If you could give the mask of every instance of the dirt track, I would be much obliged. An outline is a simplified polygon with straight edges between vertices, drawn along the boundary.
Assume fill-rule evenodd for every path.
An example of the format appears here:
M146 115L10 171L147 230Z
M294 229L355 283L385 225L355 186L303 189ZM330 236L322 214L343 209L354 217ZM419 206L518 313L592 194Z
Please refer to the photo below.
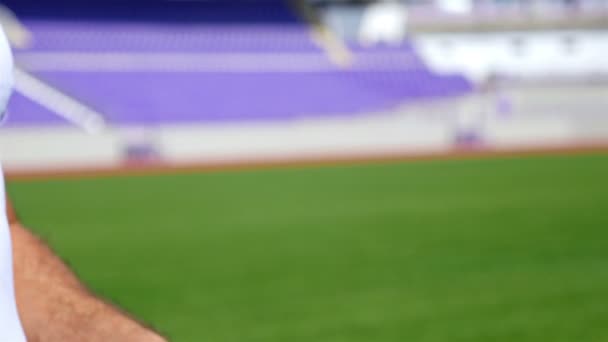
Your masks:
M310 167L338 165L353 165L371 163L388 163L439 160L452 160L494 158L507 158L531 156L557 155L604 154L608 155L608 143L600 143L570 146L547 146L532 148L510 149L506 150L490 149L459 148L444 152L417 154L396 152L350 155L327 155L315 157L300 157L262 160L258 159L218 162L194 161L190 163L171 164L162 162L146 163L126 163L121 166L62 169L34 171L7 171L6 178L11 181L49 179L84 178L106 177L130 175L150 175L180 173L213 172L241 170L250 170L275 168Z

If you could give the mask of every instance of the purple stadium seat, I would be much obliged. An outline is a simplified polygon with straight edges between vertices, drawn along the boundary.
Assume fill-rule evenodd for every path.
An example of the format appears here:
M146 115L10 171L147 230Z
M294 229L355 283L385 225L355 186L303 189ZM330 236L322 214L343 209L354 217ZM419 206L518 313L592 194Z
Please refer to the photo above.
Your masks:
M139 17L116 8L106 8L106 15L71 17L64 15L44 17L31 10L18 11L36 39L32 48L16 52L17 61L24 69L48 84L102 113L110 123L117 125L266 120L286 120L308 117L347 115L386 109L409 101L464 94L471 90L470 82L458 75L437 75L428 70L409 44L394 48L353 48L356 63L350 68L342 69L332 64L311 38L308 27L297 19L289 9L273 2L259 8L246 3L227 5L200 3L181 14L175 8L165 19L160 19L155 11ZM52 124L61 123L54 115L18 94L11 102L10 109L13 114L9 122L13 125ZM121 58L130 59L121 64Z

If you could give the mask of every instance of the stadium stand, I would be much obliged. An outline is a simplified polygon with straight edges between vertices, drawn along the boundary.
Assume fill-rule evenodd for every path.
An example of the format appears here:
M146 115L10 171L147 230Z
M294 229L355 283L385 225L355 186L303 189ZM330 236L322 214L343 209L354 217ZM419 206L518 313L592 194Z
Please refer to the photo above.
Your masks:
M334 65L312 38L309 27L285 3L268 2L216 2L167 4L160 2L150 2L145 6L128 6L123 3L105 3L98 8L90 4L65 7L14 5L13 9L35 38L32 46L16 52L17 63L24 72L100 113L107 122L116 125L148 125L172 123L268 120L288 120L301 118L346 115L385 110L411 101L464 94L472 90L471 82L459 75L439 75L428 69L408 42L396 47L351 47L354 63L346 68ZM20 113L9 120L8 125L59 124L65 123L48 109L33 102L21 94L16 94L9 110Z

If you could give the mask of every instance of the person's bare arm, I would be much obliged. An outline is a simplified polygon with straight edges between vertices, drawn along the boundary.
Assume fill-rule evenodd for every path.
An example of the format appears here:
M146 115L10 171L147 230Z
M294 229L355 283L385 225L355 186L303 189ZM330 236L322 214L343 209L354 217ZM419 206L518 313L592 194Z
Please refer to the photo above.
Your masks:
M73 273L47 245L18 222L9 204L9 216L13 245L15 284L18 310L29 342L47 341L76 342L84 341L93 342L101 341L132 342L146 341L153 342L166 341L162 337L111 305L97 298L86 289Z

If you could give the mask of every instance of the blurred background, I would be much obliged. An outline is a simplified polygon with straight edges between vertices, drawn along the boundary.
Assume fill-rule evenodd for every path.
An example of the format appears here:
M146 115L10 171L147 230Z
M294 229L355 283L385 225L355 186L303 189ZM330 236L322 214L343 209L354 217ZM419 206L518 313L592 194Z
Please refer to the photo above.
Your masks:
M33 1L6 1L1 18L14 43L17 65L17 92L10 106L10 118L0 134L0 150L8 170L116 166L128 161L163 161L169 163L218 163L348 155L365 156L376 153L417 154L451 150L460 147L505 148L604 143L608 137L606 66L604 58L608 52L608 3L602 1L304 1L288 3L276 1L143 1L93 2L60 1L44 4Z
M608 312L608 218L608 157L608 0L595 0L237 1L56 1L7 0L0 7L0 20L14 48L16 85L7 120L0 129L0 157L9 177L9 191L25 221L46 238L96 291L134 312L178 341L446 341L539 341L598 341L608 338L602 319ZM147 169L164 175L132 175L132 169L145 174ZM251 166L256 170L223 170Z

